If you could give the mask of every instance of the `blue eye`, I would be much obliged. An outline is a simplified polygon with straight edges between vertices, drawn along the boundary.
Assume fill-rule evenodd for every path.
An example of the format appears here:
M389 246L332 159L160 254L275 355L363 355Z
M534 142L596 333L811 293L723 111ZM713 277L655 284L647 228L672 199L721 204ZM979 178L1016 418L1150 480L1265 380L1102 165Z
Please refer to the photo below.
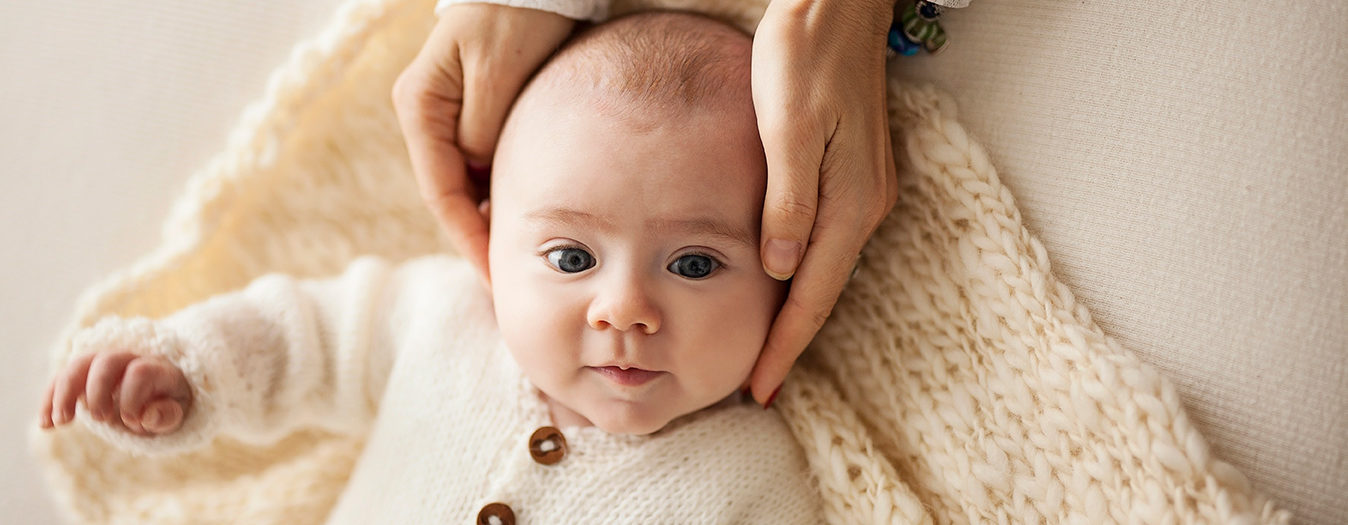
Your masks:
M720 266L716 260L708 256L699 254L688 254L677 259L668 266L668 270L683 277L691 279L702 279L707 277Z
M565 273L578 273L586 270L594 266L595 262L593 257L587 252L578 248L567 247L555 249L547 252L546 257L550 264L559 270Z

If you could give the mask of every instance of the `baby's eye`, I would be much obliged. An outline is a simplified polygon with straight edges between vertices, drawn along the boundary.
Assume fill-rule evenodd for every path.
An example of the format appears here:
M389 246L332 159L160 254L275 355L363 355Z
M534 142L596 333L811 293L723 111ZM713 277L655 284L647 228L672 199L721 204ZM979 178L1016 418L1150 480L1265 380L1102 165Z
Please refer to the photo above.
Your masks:
M582 249L570 247L551 250L546 253L546 257L550 264L559 270L566 273L578 273L586 270L594 266L594 257Z
M668 270L683 277L691 279L702 279L708 276L720 266L716 260L708 256L699 254L689 254L678 258L668 266Z

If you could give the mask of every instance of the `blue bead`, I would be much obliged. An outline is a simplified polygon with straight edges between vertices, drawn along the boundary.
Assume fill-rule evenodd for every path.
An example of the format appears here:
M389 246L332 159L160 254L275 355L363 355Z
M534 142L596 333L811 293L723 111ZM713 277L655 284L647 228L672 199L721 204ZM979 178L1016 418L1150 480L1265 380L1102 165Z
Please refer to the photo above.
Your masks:
M911 41L904 36L901 30L896 26L892 26L889 32L887 46L893 53L904 56L914 56L921 49L920 45Z

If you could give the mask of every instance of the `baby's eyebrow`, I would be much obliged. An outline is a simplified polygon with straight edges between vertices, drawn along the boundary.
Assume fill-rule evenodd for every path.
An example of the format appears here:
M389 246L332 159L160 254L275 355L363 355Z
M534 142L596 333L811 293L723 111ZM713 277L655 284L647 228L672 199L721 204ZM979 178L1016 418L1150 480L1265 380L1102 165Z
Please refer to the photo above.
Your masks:
M692 235L707 235L719 237L756 249L755 236L746 230L712 218L702 217L690 219L653 219L648 223L657 231L670 231L686 233Z
M675 232L693 235L706 235L719 237L757 249L756 236L745 228L735 226L711 217L697 217L676 219L660 218L652 218L647 221L647 226L658 232ZM535 221L542 221L559 225L578 225L602 231L610 231L614 229L611 222L599 216L579 210L563 208L551 208L527 213L526 218Z

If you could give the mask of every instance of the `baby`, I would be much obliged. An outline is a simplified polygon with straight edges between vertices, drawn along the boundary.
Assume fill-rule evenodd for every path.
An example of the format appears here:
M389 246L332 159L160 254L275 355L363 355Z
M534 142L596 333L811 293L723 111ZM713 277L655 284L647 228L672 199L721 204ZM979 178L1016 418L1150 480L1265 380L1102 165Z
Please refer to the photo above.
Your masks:
M366 446L328 523L819 523L822 507L802 454L779 415L741 399L737 392L746 382L786 288L760 268L758 232L767 173L750 94L750 38L729 26L689 13L645 13L605 23L577 36L543 67L520 95L503 129L494 162L490 216L490 295L485 294L466 262L440 255L394 265L372 258L360 259L335 280L309 281L274 275L162 319L107 319L75 336L73 358L52 382L42 418L46 428L71 422L83 397L90 430L134 452L163 453L198 447L219 436L265 444L304 426L367 435Z

